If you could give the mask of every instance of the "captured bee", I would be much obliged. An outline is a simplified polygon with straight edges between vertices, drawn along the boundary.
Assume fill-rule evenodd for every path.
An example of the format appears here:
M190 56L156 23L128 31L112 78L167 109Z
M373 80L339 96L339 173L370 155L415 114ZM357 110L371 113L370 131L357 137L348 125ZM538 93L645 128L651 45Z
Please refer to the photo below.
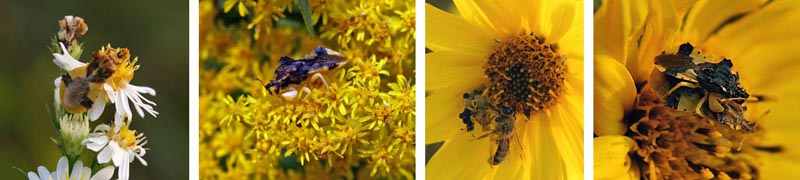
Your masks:
M744 118L743 113L746 109L744 103L750 95L740 86L739 75L731 70L733 65L731 60L724 58L718 63L706 62L699 51L695 51L694 47L688 43L681 44L676 54L663 53L655 58L655 70L651 77L653 81L652 85L665 99L668 106L680 110L694 112L699 115L712 117L719 123L724 124L736 130L743 129L747 131L755 131L755 125Z
M474 139L476 140L491 137L498 144L494 154L489 159L489 163L493 166L502 163L510 149L510 140L515 132L515 119L513 110L511 108L500 105L494 106L490 105L484 98L483 91L483 87L470 93L464 93L465 105L465 109L459 116L464 124L466 125L466 129L461 129L469 132L473 130L475 123L479 124L482 128L483 131L490 131Z
M85 66L78 67L62 75L60 79L61 83L60 92L61 103L65 110L71 113L81 113L85 112L92 107L96 99L106 97L103 91L103 85L108 78L117 71L117 70L130 55L128 49L124 48L114 49L109 46L100 50L93 52L91 61ZM62 51L68 51L62 45Z
M270 93L278 93L285 89L289 90L281 94L281 96L288 100L294 100L294 98L298 96L298 90L290 85L299 84L310 78L312 81L318 79L322 81L327 89L329 87L327 82L321 74L337 68L347 63L348 61L344 56L333 50L318 46L314 51L306 55L304 58L295 60L286 56L281 57L279 65L276 69L274 75L274 79L264 86ZM302 91L310 94L310 89L306 87L301 87Z

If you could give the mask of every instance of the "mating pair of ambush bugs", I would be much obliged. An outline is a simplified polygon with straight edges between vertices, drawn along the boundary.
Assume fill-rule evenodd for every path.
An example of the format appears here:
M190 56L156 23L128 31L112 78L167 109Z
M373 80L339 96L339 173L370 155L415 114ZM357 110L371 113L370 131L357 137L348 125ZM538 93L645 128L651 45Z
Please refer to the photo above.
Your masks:
M655 69L651 76L651 84L654 88L666 101L667 106L676 109L695 113L704 117L711 117L719 123L726 125L735 130L755 131L756 124L745 119L743 113L746 109L745 103L750 96L739 84L739 75L731 70L733 65L731 59L723 58L719 63L706 62L704 56L689 43L683 43L675 54L668 54L664 52L655 58Z
M484 88L480 88L470 93L465 93L463 97L465 101L465 108L459 116L466 126L465 130L468 132L474 131L476 121L484 131L490 130L490 132L484 134L474 139L476 140L481 139L491 136L495 140L498 145L494 153L489 159L489 163L494 166L502 163L505 158L508 154L510 149L510 140L515 133L515 125L516 121L513 110L511 108L500 105L491 105L484 94ZM494 127L491 127L491 122L494 121Z
M289 90L280 94L285 99L290 101L295 99L299 95L299 91L291 85L298 85L304 82L310 78L310 81L319 79L323 82L326 88L330 87L322 75L324 73L342 66L349 61L339 53L330 49L319 46L313 50L314 51L306 55L301 59L296 60L286 56L281 57L279 64L274 73L274 77L264 88L268 90L270 94L279 93L285 89ZM301 90L307 94L311 92L309 88L301 85Z

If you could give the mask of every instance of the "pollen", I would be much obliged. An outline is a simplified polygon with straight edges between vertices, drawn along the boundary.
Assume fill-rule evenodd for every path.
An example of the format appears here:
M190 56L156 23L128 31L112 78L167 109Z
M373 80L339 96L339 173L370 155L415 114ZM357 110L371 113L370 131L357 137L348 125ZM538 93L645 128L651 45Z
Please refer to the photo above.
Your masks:
M535 36L528 34L521 34L498 42L494 50L489 56L488 62L484 65L485 73L489 80L487 96L493 105L502 105L512 108L514 112L536 112L554 105L558 97L562 93L567 69L564 56L558 54L557 44L545 44L543 37Z

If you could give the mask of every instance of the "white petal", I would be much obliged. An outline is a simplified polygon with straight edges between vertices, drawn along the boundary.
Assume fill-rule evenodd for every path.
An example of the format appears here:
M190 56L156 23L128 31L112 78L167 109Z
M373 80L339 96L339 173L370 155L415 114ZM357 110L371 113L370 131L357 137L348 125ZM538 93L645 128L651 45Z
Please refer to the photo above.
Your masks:
M104 83L103 86L104 89L108 98L111 102L111 103L115 103L117 98L116 96L116 92L114 91L112 86L110 84L106 83Z
M83 166L82 161L78 160L77 160L74 165L70 177L69 175L69 179L81 179L83 172Z
M118 178L122 180L127 180L129 177L129 168L130 164L129 163L125 163L120 166L118 173Z
M88 167L83 167L83 170L81 176L81 180L86 180L90 178L91 176L91 169ZM114 167L112 166L107 166L110 167Z
M149 164L138 154L136 154L135 157L139 160L142 165L146 166ZM134 154L133 152L132 154Z
M121 90L117 92L117 96L118 98L116 104L116 114L121 117L126 117L130 119L132 119L131 115L132 115L131 109L130 109L128 100L125 92Z
M97 157L98 163L102 163L100 164L106 163L110 161L113 154L112 154L113 152L112 147L108 146L104 148L103 148L101 152L99 153Z
M73 58L69 53L63 43L59 43L62 49L63 54L59 54L55 53L53 55L54 57L53 62L58 66L63 69L67 71L70 71L78 67L80 67L86 65L86 64L79 61Z
M38 174L41 179L49 179L47 178L51 177L51 175L49 171L46 167L42 166L40 166L36 169L38 170Z
M63 77L59 76L54 80L54 84L55 88L60 88L62 82L62 78Z
M57 168L55 172L56 179L67 179L67 176L69 172L69 164L68 160L66 156L62 156L59 160L57 164Z
M40 180L40 179L37 174L31 171L30 170L27 174L29 180Z
M104 110L106 105L106 101L105 97L106 96L100 95L94 100L94 103L90 109L88 111L88 115L91 121L94 121L98 119L102 114Z
M108 137L103 136L100 136L96 137L90 137L85 140L87 148L95 152L97 152L99 151L108 144L109 140L108 141Z
M149 94L153 96L156 96L156 91L153 89L149 87L143 86L138 86L131 84L126 85L129 86L135 90L137 92Z
M146 106L146 105L142 103L141 99L139 99L140 96L142 96L132 89L123 89L123 90L128 96L129 100L133 102L133 106L136 110L140 117L144 118L144 114L141 108L141 106ZM153 108L151 107L147 106L151 109Z
M128 153L120 147L118 145L115 141L111 141L108 146L112 148L112 153L111 157L113 162L115 166L120 166L123 164L129 164L128 157Z
M109 180L113 176L114 170L114 166L108 166L100 170L93 175L90 180Z

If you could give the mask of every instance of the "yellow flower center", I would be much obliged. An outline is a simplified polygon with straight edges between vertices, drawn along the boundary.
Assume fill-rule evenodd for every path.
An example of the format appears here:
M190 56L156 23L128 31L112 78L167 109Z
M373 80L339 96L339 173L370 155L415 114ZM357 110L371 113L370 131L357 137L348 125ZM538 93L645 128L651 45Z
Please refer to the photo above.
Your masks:
M642 176L649 179L758 179L761 165L758 155L764 152L772 153L782 151L781 147L767 147L758 143L763 141L764 128L756 128L756 121L745 119L744 113L747 109L744 104L750 95L739 85L739 75L731 70L733 64L731 60L723 58L720 62L712 63L714 56L707 56L696 50L689 43L685 43L674 53L663 53L655 58L655 67L648 82L639 91L632 111L623 120L629 127L625 135L631 137L637 144L632 155L634 161L639 164Z
M485 74L490 79L487 88L487 96L493 105L503 105L511 108L515 112L525 112L527 116L531 111L535 112L554 105L561 92L567 70L564 57L558 54L556 44L544 44L544 38L526 34L522 34L500 41L484 66Z
M120 129L115 136L112 136L114 141L118 143L120 147L127 150L127 149L131 149L137 146L136 141L137 137L136 135L136 131L128 129L126 124L126 126L121 127ZM113 125L112 128L113 130Z
M756 152L765 149L754 144L759 141L755 135L746 131L732 129L726 125L718 123L712 119L703 117L691 112L682 111L671 108L647 85L638 96L633 110L625 119L630 123L629 131L625 134L635 140L637 145L632 159L637 161L641 168L641 173L643 177L650 179L709 179L713 178L724 179L757 179L759 175L758 167L760 166ZM760 127L756 132L763 131Z

